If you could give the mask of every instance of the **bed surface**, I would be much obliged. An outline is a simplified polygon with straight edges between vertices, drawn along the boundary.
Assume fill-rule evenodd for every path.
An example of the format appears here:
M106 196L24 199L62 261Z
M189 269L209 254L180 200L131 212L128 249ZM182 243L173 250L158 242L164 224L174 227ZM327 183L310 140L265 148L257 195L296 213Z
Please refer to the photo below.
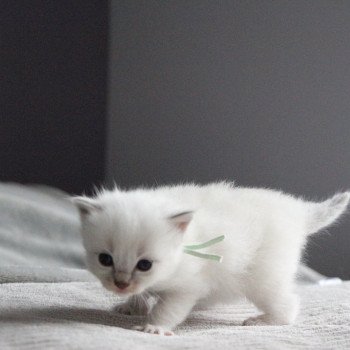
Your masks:
M61 283L10 283L2 284L0 290L0 349L7 349L102 349L217 349L350 349L350 283L333 286L304 286L299 289L302 300L302 311L295 326L240 327L243 320L256 312L251 305L243 303L235 305L217 307L193 312L187 321L176 330L176 335L172 337L163 337L145 334L127 329L143 320L139 317L120 315L112 311L117 301L115 297L102 289L97 282L65 282Z
M84 269L83 252L80 241L78 213L61 192L45 188L32 188L8 184L0 184L0 349L157 349L346 349L350 349L350 282L320 286L316 284L299 284L298 289L301 299L301 313L295 325L287 326L241 327L242 321L257 312L252 305L244 302L234 305L224 305L204 310L194 310L187 321L179 326L174 337L161 337L128 330L131 326L143 322L141 317L120 315L113 311L113 306L122 301L101 287L99 283Z

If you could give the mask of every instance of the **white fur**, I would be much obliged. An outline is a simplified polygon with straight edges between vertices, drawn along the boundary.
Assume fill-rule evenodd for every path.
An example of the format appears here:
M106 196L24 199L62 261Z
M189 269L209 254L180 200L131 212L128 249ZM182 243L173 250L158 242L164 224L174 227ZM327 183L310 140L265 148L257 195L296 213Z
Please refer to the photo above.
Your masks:
M201 186L192 184L146 189L102 191L94 198L79 197L74 200L81 209L83 240L87 253L88 267L101 281L106 288L120 294L112 281L116 279L129 282L130 286L122 295L133 296L123 310L129 312L132 305L141 305L136 312L149 309L144 305L149 295L156 296L158 301L148 314L147 324L135 328L151 333L170 335L172 329L184 320L196 304L209 305L220 302L229 303L240 297L247 297L262 311L262 315L250 318L243 323L247 325L266 324L291 324L298 314L298 299L293 290L294 279L302 250L308 234L313 233L330 224L345 210L350 198L350 192L341 193L322 203L309 202L275 190L236 187L231 183L222 182ZM226 240L203 251L223 256L223 263L218 263L187 255L182 252L182 245L203 242L222 234L226 234ZM97 255L103 251L113 256L114 267L104 267L99 264ZM147 258L154 261L152 268L146 272L138 271L135 267L140 258ZM185 212L181 225L170 217Z

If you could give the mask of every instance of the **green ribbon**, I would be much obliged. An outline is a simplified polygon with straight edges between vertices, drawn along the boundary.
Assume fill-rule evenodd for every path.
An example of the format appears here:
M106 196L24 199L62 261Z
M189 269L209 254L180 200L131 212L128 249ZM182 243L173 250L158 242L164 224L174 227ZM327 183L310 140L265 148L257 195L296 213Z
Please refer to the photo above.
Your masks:
M192 255L201 258L209 260L217 261L218 262L222 262L223 257L219 255L211 254L207 254L198 252L197 250L200 250L216 244L224 240L226 235L222 235L215 238L205 242L197 244L187 245L183 246L184 250L183 249L184 253Z

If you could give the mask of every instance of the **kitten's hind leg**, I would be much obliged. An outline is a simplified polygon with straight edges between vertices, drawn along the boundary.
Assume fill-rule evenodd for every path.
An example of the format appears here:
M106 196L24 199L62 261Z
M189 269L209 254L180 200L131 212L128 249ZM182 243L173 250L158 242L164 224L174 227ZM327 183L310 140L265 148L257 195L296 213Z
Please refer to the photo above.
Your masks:
M134 295L127 299L127 301L121 304L118 305L113 309L117 312L122 314L131 315L144 316L148 315L152 308L153 303L150 297L142 294L140 295Z
M294 279L299 261L301 243L296 240L292 240L289 244L285 244L281 247L270 245L262 248L257 258L255 265L250 268L248 281L246 287L246 296L251 301L264 313L256 317L252 317L246 320L243 325L284 325L293 323L297 316L299 309L299 301L297 295L293 293L294 285Z
M292 324L295 320L298 314L299 306L298 297L294 294L290 292L284 291L277 291L268 294L260 293L257 295L250 295L250 299L260 310L264 312L263 314L253 317L249 318L243 322L243 325L249 326L258 325L283 325Z

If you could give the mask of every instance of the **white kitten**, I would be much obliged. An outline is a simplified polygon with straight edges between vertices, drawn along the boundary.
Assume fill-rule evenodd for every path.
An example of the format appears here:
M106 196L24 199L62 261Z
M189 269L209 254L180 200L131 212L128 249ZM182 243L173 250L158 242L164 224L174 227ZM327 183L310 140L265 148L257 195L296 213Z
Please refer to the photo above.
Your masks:
M309 234L314 233L329 225L345 211L350 197L350 192L341 193L321 203L309 202L274 190L235 187L231 184L222 182L201 186L192 184L148 189L102 191L95 198L77 197L73 199L81 211L83 242L87 252L88 267L101 281L106 288L120 295L129 297L128 302L120 308L119 312L135 312L147 314L147 323L134 328L150 333L172 335L171 330L185 319L196 304L210 305L219 302L231 302L240 297L248 297L264 314L246 319L245 325L271 324L280 325L293 323L298 313L298 299L293 290L293 284L302 249ZM222 234L226 234L226 240L203 251L223 256L223 262L219 263L184 254L183 245L203 242ZM150 295L157 296L157 301L151 311L147 299Z

